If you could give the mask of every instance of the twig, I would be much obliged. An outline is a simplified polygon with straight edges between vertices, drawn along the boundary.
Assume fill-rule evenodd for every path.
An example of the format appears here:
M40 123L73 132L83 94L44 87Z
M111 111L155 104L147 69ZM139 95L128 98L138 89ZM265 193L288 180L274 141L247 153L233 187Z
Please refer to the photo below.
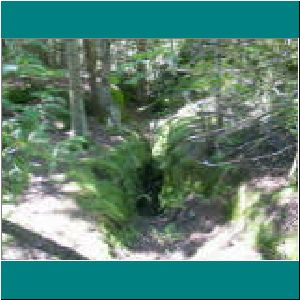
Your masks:
M217 163L215 164L210 162L206 160L202 162L199 162L199 165L200 164L212 167L216 167L220 166L233 164L242 162L243 161L255 161L260 160L260 159L269 157L276 156L296 146L296 144L292 144L294 145L287 146L280 150L276 152L269 154L259 156L252 158L246 158L233 160L225 162Z

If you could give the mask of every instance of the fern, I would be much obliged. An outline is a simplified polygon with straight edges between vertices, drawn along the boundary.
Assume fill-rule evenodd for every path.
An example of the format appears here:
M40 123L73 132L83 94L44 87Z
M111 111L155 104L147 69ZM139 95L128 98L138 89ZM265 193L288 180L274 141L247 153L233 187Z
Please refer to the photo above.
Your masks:
M109 151L101 151L99 148L100 153L95 157L78 161L76 164L72 164L72 169L69 175L78 182L82 188L82 192L78 198L78 203L85 208L100 215L106 225L114 230L120 228L124 225L129 224L137 213L136 210L136 202L142 192L141 179L139 176L139 170L146 162L150 157L150 152L145 141L144 141L135 134L131 134L124 142Z

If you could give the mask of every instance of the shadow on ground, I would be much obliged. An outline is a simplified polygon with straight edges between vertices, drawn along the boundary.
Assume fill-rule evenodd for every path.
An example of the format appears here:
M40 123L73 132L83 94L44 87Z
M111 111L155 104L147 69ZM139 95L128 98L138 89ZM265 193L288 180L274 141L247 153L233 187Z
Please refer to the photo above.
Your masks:
M139 254L143 253L146 258L148 253L151 258L151 252L154 256L153 259L168 259L170 256L176 259L176 255L182 255L177 259L190 259L197 251L201 247L209 240L213 238L218 233L218 229L226 223L222 207L216 203L210 204L201 203L201 199L194 197L188 200L184 208L172 211L171 213L159 216L149 217L139 217L136 221L134 225L138 232L136 239L126 248L130 252ZM121 253L114 253L116 257L126 259L126 253L124 258Z
M9 234L16 240L18 245L19 243L23 247L29 247L38 249L43 251L53 256L55 256L62 260L88 260L88 259L75 251L74 249L60 245L54 241L39 234L22 227L19 225L7 220L2 220L2 229L3 233Z

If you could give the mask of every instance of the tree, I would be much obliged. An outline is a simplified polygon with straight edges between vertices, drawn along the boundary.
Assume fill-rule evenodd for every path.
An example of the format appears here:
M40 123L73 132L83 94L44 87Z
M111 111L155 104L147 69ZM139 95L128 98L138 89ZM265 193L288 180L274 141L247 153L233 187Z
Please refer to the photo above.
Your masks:
M120 109L114 101L112 97L109 78L110 72L110 40L106 39L103 39L98 42L100 52L101 64L102 67L100 76L101 80L100 85L100 102L108 117L107 120L107 124L110 126L120 126L121 122L121 114Z
M58 49L59 47L58 53L59 59L58 57L59 65L62 68L67 68L67 60L66 49L65 40L61 39L59 40L58 41Z
M85 39L83 41L84 52L85 54L86 66L89 77L90 97L90 101L92 105L91 105L93 109L93 113L95 116L99 116L103 115L103 111L100 104L99 94L97 90L97 83L96 85L97 74L96 70L97 60L96 53L95 40Z
M215 98L216 96L216 106L217 124L218 128L223 128L224 124L223 119L223 112L222 99L221 90L222 84L221 79L222 81L221 57L221 42L217 39L215 46L215 64L216 72L215 70L216 76L216 84L215 89L216 93Z
M56 40L54 39L49 39L47 40L48 52L48 57L47 55L48 65L51 67L55 67L57 66L56 61Z
M138 103L143 103L147 102L148 95L147 88L147 77L146 79L147 73L147 67L145 61L145 57L144 57L147 51L147 40L145 39L140 39L138 40L137 41L137 53L140 54L140 57L137 64L137 73L138 77L137 86L137 99Z
M67 54L68 58L69 80L69 93L70 101L71 123L71 131L73 135L83 136L87 135L87 127L85 111L81 90L80 66L79 49L78 40L67 40Z

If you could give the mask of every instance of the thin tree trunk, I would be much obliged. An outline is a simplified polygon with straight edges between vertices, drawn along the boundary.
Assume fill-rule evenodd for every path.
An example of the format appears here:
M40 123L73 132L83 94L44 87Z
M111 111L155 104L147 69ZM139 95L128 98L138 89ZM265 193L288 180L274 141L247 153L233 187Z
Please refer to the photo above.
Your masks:
M60 57L61 67L63 68L67 68L68 64L67 59L67 51L66 47L65 42L64 40L60 40Z
M221 101L221 81L220 83L221 77L221 71L222 73L221 66L221 58L220 47L220 43L217 39L215 53L215 59L216 73L218 81L216 85L216 104L217 122L218 128L223 128L224 124L223 119L223 109Z
M137 85L137 99L138 103L143 103L147 102L148 95L147 90L147 81L146 77L147 73L147 68L145 62L141 62L137 64L137 72L139 77ZM137 49L138 53L144 55L147 50L147 40L145 39L139 39L141 40L137 40Z
M87 127L85 111L81 90L80 70L79 55L79 49L78 40L67 40L67 51L69 72L70 84L69 92L70 94L70 101L71 123L71 131L73 135L78 135L82 136L87 135Z
M96 68L97 59L96 54L95 42L94 40L84 39L83 41L83 45L85 54L87 70L89 75L89 82L90 92L91 102L93 109L93 114L97 116L99 116L103 115L103 112L100 105L99 101L99 94L97 91L97 86L96 81L97 77Z
M55 45L55 39L49 39L47 40L48 50L48 65L51 67L55 67L56 65Z
M48 52L43 49L41 49L39 56L43 64L48 65L49 65L49 57ZM43 43L43 45L45 48L48 47L48 39L43 39L39 40Z
M109 75L110 73L110 42L107 38L99 41L99 46L101 54L101 58L102 68L101 73L100 96L100 101L101 105L105 110L108 116L107 123L110 126L121 126L121 113L119 108L117 104L113 100L110 89Z

